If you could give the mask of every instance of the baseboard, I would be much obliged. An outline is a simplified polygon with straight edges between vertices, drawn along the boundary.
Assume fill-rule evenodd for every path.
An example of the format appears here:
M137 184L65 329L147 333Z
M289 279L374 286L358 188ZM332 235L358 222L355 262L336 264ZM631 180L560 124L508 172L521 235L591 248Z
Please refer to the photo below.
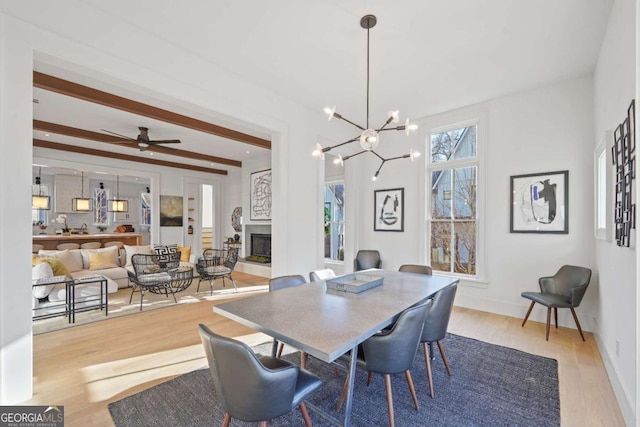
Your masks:
M455 305L463 307L523 319L530 304L530 301L523 298L521 303L513 303L474 296L463 295L459 291L455 300ZM577 329L570 310L564 310L560 309L558 312L558 322L559 326L578 330ZM576 309L583 331L593 332L595 323L593 316L589 313L581 312L579 308ZM547 308L537 303L529 317L529 321L534 321L542 323L546 323Z
M636 404L631 400L630 395L620 380L620 376L613 361L604 344L596 328L593 334L595 340L609 379L611 384L626 425L629 426L633 426L637 425L633 408Z
M267 278L271 278L271 266L269 265L266 266L253 263L244 262L242 261L238 261L234 268L236 271L245 273L261 277Z

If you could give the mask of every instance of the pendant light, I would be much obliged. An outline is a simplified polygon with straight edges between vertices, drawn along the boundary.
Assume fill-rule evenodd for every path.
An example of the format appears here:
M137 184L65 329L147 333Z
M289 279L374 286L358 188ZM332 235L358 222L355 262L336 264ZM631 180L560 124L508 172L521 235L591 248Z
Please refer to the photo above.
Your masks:
M84 198L84 173L82 170L81 175L82 184L81 182L81 197L72 199L72 210L75 212L91 212L93 209L93 202L91 198Z
M33 194L32 190L32 209L43 210L50 210L50 197L42 194L41 175L41 168L40 166L38 175L35 179L35 183L38 187L38 194Z
M123 199L119 199L119 176L117 176L117 187L116 198L108 200L108 204L107 209L108 212L128 212L128 201Z
M387 120L381 127L377 128L370 127L369 120L369 73L370 69L369 58L369 31L377 24L377 18L373 15L365 15L360 22L360 26L367 31L367 41L366 60L367 64L366 85L366 126L359 125L341 115L336 111L336 107L328 108L323 109L328 116L330 121L333 118L347 122L357 128L360 134L344 142L328 147L323 147L317 142L316 149L312 154L323 159L325 153L335 148L354 142L358 141L362 150L352 155L345 155L339 154L334 163L344 166L344 161L361 154L369 152L376 156L382 162L372 178L375 182L379 174L382 167L386 162L398 159L408 158L412 161L421 154L411 149L409 153L388 158L382 156L375 151L380 141L380 133L387 131L404 131L408 137L411 131L417 129L417 125L413 124L407 118L404 124L388 127L392 123L398 123L400 119L398 111L389 111Z

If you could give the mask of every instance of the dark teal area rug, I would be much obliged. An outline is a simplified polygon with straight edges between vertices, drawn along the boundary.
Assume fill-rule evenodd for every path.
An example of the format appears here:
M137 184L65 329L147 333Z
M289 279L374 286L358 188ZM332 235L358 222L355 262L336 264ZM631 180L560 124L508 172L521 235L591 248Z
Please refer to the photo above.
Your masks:
M412 375L421 409L416 412L403 374L391 376L396 426L560 426L560 412L557 361L516 350L460 336L449 334L443 342L453 374L448 377L436 345L434 349L436 359L432 363L434 379L435 399L430 398L422 347L416 356L412 370ZM115 426L204 426L221 425L225 413L216 399L209 369L200 369L186 374L108 405ZM351 422L353 426L388 426L387 406L383 377L375 374L371 386L366 386L367 372L357 370ZM337 416L342 417L335 409L344 380L344 374L337 376L334 367L310 357L307 368L323 379L323 387L308 401ZM300 411L272 420L271 426L304 425ZM332 425L311 410L309 411L315 427ZM299 362L299 353L293 353L283 357ZM231 426L258 425L232 420ZM269 351L270 346L264 344L255 350L265 353Z

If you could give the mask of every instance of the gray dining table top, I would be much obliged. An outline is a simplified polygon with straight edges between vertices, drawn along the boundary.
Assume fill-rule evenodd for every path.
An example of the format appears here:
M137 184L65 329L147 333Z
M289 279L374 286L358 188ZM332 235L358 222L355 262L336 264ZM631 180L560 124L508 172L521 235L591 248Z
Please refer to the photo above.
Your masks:
M360 273L384 277L383 284L358 294L327 289L324 281L320 281L245 298L213 306L213 311L295 347L325 362L332 362L381 329L392 323L399 314L407 308L430 297L443 288L458 282L457 278L442 276L435 276L380 270L369 270Z

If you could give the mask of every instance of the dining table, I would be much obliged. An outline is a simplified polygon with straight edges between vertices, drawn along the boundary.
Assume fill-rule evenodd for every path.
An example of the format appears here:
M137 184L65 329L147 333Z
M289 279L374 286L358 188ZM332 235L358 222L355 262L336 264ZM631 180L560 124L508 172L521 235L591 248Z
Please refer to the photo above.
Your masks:
M244 298L213 306L214 312L270 336L326 363L331 363L346 353L351 353L348 369L348 385L343 419L339 420L307 402L307 406L336 425L350 426L358 345L393 322L405 309L428 299L443 289L459 282L458 278L440 275L429 275L374 269L357 272L358 279L382 279L382 284L359 293L330 289L324 280Z

